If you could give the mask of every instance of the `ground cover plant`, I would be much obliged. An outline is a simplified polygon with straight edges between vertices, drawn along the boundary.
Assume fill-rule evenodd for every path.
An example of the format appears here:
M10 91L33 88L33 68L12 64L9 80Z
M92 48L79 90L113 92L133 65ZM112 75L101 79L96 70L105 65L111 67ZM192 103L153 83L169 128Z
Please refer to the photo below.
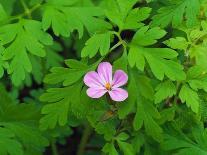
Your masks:
M206 128L207 116L207 0L0 0L0 147L0 155L147 155L207 155L207 132Z

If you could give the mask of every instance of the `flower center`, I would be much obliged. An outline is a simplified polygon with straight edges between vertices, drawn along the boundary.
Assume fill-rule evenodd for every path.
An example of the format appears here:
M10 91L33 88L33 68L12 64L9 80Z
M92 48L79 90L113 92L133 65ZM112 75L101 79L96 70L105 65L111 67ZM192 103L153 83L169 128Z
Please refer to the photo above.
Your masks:
M106 83L105 86L105 87L107 90L111 90L111 86L110 83Z

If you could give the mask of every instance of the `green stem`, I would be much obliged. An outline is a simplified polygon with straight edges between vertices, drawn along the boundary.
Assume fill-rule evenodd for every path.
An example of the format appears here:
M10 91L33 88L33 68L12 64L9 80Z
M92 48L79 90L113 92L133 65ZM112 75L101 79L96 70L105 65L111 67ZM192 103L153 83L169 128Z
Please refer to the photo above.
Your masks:
M81 139L81 141L78 148L77 155L83 155L85 151L85 146L86 148L87 143L92 132L92 129L90 125L88 124L87 124L84 130L83 135Z
M127 44L121 37L120 33L122 32L118 32L112 31L112 34L116 35L119 40L120 43L121 41L121 43L124 47L125 49L127 45Z
M58 155L58 151L56 145L56 140L54 138L51 143L52 154L54 155Z
M25 14L29 17L27 18L32 19L31 13L30 10L24 0L21 0L21 3L25 11Z
M119 42L112 47L111 46L110 53L112 51L121 45L122 45L122 42L120 40Z
M9 18L2 22L2 23L6 23L11 21L20 19L25 16L28 15L28 12L24 11L26 12L19 14L15 16L10 16L10 18ZM29 12L30 16L32 13L33 12L43 6L43 5L40 4L42 3L38 3L38 4L34 6L30 9L29 10L30 14Z

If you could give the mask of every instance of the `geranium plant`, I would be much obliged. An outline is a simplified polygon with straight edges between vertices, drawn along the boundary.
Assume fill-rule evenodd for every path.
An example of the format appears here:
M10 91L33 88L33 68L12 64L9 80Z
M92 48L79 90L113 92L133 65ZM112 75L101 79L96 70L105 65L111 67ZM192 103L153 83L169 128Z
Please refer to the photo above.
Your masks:
M0 114L0 155L121 155L170 155L174 154L183 155L207 155L207 132L206 128L207 118L207 0L0 0Z

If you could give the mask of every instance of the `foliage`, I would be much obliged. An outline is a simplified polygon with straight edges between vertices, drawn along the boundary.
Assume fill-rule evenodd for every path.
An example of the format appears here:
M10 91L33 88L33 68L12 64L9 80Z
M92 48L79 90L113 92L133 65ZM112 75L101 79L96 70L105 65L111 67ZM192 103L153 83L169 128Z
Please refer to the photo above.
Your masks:
M79 154L134 155L138 154L151 155L157 154L164 155L173 154L184 155L188 154L195 155L207 155L207 134L206 130L207 110L207 0L0 0L0 123L0 155L28 155L57 154ZM98 99L89 98L86 92L87 86L84 85L83 78L87 72L96 70L97 66L103 61L110 62L115 70L120 69L125 71L128 76L128 84L124 87L129 93L128 99L122 102L114 102L106 95ZM70 146L70 141L74 142L74 147Z

